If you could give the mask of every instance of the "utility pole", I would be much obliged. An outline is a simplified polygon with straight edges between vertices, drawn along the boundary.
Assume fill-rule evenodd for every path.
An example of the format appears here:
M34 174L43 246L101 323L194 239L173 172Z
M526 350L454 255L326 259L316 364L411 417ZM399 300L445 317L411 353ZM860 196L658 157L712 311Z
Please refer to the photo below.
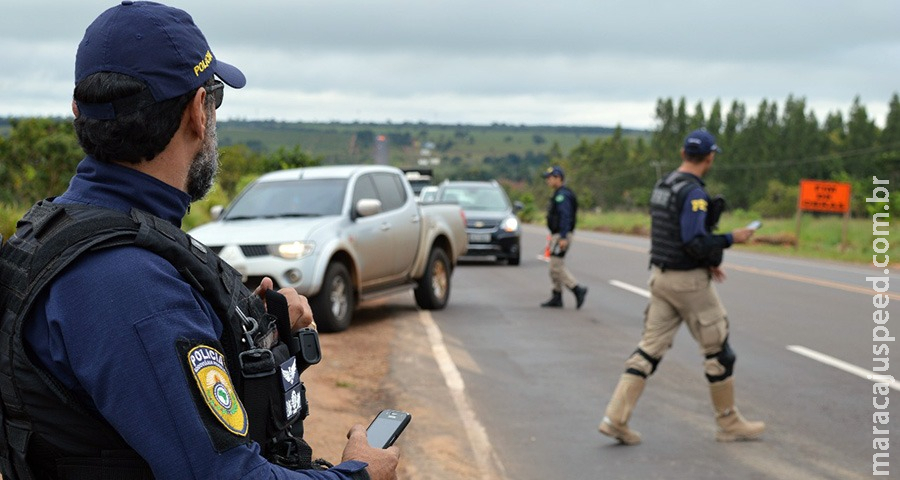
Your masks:
M657 180L661 179L661 167L663 166L663 162L662 162L658 160L655 160L650 162L651 165L655 167L656 171Z

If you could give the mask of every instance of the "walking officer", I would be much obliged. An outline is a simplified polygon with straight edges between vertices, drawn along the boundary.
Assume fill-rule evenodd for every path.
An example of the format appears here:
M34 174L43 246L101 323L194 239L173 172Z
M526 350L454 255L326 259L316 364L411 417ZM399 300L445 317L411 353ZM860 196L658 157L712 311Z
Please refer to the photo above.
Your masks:
M681 150L682 166L656 183L651 195L651 272L649 282L651 297L645 314L643 335L636 350L625 362L625 369L607 406L599 431L628 445L640 444L641 436L627 425L632 412L645 386L647 378L654 372L663 356L670 347L681 324L685 324L700 347L718 428L716 439L720 441L748 440L760 437L765 427L764 423L745 420L735 405L733 371L736 355L729 345L729 324L712 280L723 281L725 276L720 266L724 249L749 239L753 231L744 227L722 235L711 234L711 227L718 219L711 215L710 200L701 179L711 167L719 150L713 135L704 130L696 130L688 135Z
M550 257L549 261L550 267L549 273L553 285L551 298L540 305L544 307L563 308L562 291L564 287L570 289L576 297L576 308L581 309L587 293L587 288L578 284L575 278L565 266L564 258L571 245L576 224L578 204L574 192L565 185L565 177L562 167L554 166L547 169L543 175L547 185L554 190L549 201L547 216L547 225L551 233Z

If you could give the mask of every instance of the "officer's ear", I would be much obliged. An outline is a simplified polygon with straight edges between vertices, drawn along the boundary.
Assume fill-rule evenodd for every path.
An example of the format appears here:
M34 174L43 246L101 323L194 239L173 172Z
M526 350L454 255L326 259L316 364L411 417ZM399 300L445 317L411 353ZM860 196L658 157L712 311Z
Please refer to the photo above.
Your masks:
M205 137L205 133L207 122L207 112L205 107L207 92L205 88L202 86L197 89L190 103L186 106L182 121L186 125L191 136L201 141Z

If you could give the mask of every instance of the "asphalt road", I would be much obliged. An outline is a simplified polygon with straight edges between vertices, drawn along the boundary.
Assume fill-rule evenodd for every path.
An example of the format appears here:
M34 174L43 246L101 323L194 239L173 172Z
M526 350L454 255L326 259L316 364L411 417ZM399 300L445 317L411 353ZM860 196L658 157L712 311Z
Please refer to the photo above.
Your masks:
M859 376L872 371L873 288L865 276L884 275L880 269L793 260L736 251L726 252L726 281L717 287L730 316L732 346L736 352L736 402L748 419L765 421L768 429L760 441L726 444L716 442L711 403L698 349L684 328L650 380L630 422L643 435L644 443L633 447L620 446L595 430L627 357L640 339L647 276L647 239L579 231L566 262L579 281L590 288L584 307L576 311L574 297L566 291L562 311L538 307L551 294L546 263L535 258L543 250L546 232L527 225L523 242L523 263L518 267L468 261L455 270L450 304L444 311L422 312L417 323L408 309L402 312L421 334L416 341L430 341L432 350L418 348L434 358L438 366L409 384L444 378L442 398L435 398L450 416L459 415L483 479L843 479L871 478L873 438L873 412L873 382ZM896 425L882 425L895 445L892 478L900 478L900 416L894 415ZM897 411L900 395L895 387L888 410ZM890 275L896 292L900 278ZM900 303L900 297L893 293L893 305ZM405 362L423 369L423 362Z

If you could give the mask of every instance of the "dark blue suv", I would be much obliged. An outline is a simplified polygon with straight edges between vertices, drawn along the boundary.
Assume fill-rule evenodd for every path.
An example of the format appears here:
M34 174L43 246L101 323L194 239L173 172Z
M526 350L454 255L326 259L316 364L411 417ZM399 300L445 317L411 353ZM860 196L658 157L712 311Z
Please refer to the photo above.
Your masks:
M435 201L459 204L465 215L469 246L466 256L493 256L499 261L504 260L510 265L519 265L521 256L521 228L517 213L523 207L521 202L511 203L502 186L495 181L445 181L440 186Z

